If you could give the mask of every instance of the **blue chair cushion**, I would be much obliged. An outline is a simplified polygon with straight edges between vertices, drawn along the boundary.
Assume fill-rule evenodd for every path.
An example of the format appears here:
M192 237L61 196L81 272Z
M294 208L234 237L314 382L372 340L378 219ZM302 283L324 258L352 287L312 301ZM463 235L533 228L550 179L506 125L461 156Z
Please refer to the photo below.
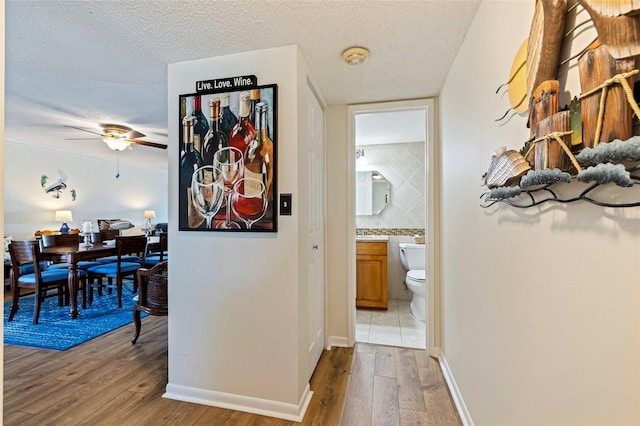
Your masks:
M115 276L117 273L118 263L110 263L108 264L103 264L89 268L87 271L93 274L107 275L111 275ZM141 263L131 262L120 262L120 270L122 273L131 272L135 271L141 267Z
M126 256L121 256L121 261L124 262L135 262L140 263L142 259L138 256L130 255L124 255ZM102 258L97 259L97 261L104 264L105 263L111 263L119 261L117 255L113 255L115 256L110 256Z
M78 265L78 269L82 270L86 270L91 267L100 265L103 263L96 261L81 261L76 265ZM48 270L55 269L69 269L67 268L71 265L67 263L57 263L49 265L48 266Z
M152 255L154 256L149 256L145 258L145 266L154 266L160 263L160 256L158 255ZM169 257L165 254L163 257L163 261L167 261Z
M56 281L64 280L68 278L68 270L58 269L56 270L48 270L41 273L42 283L48 283ZM19 278L19 283L34 284L35 286L36 279L36 275L33 273L24 275ZM87 272L78 270L78 276L81 278L87 276Z
M19 266L19 273L20 275L27 274L32 274L34 271L34 267L33 263L28 263L30 264L24 264Z

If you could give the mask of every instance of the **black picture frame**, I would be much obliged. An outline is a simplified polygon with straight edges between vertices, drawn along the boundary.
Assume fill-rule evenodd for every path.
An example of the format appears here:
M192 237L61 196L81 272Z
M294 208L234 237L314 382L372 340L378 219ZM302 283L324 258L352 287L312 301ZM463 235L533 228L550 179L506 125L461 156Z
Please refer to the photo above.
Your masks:
M277 84L237 88L231 88L179 95L179 192L179 231L232 232L277 232L278 203L277 196ZM217 150L211 139L202 130L202 126L194 126L193 143L190 147L190 136L188 123L191 119L197 124L198 120L194 118L194 109L198 103L198 97L202 114L206 119L208 132L211 126L209 102L213 99L221 99L221 118L218 122L219 132L226 136L226 147L219 144ZM239 133L228 126L229 110L236 119L240 119L240 99L249 95L251 116L249 120L255 129L255 137L245 137L242 142L232 136ZM222 154L222 151L239 153L237 157L242 157L243 169L235 175L233 182L246 177L242 182L234 184L224 180L231 173L220 173L222 162L237 159L235 155ZM255 93L259 93L260 108L266 108L266 121L255 117L257 103L253 98ZM265 122L266 128L261 134L256 122ZM218 196L222 185L225 188L222 203ZM220 150L218 161L210 153ZM228 94L228 110L223 107ZM197 157L204 168L195 173L199 169ZM265 207L260 203L258 199L267 201ZM263 209L265 214L258 218ZM183 124L188 124L186 132ZM219 209L214 208L220 202ZM211 217L212 210L217 211Z

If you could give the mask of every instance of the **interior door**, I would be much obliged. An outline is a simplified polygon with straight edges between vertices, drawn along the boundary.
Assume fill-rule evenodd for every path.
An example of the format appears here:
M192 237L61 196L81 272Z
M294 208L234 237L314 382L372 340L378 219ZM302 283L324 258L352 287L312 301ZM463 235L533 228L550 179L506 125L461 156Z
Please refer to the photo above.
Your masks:
M325 264L324 253L324 227L325 213L324 170L324 113L313 91L307 85L307 108L308 126L307 130L308 162L309 177L308 182L309 211L308 224L308 239L309 243L308 252L309 263L308 296L308 324L309 378L313 372L318 362L324 347L324 309L325 285L324 268Z

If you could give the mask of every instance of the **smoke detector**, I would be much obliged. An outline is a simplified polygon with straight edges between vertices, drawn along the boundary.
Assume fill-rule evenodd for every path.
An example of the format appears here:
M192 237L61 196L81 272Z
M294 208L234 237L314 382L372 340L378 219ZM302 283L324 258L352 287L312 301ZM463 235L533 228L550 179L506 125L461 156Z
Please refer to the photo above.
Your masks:
M352 47L347 49L342 53L342 57L345 62L350 65L358 65L365 62L369 56L369 50L363 47Z

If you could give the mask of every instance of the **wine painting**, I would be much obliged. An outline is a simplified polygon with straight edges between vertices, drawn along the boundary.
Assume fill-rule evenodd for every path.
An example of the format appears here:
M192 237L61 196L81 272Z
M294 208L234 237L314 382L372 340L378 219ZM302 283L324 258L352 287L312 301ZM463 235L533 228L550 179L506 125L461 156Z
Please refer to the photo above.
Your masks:
M180 95L179 136L179 231L277 232L277 175L276 160L277 138L277 85L268 85L219 90Z

